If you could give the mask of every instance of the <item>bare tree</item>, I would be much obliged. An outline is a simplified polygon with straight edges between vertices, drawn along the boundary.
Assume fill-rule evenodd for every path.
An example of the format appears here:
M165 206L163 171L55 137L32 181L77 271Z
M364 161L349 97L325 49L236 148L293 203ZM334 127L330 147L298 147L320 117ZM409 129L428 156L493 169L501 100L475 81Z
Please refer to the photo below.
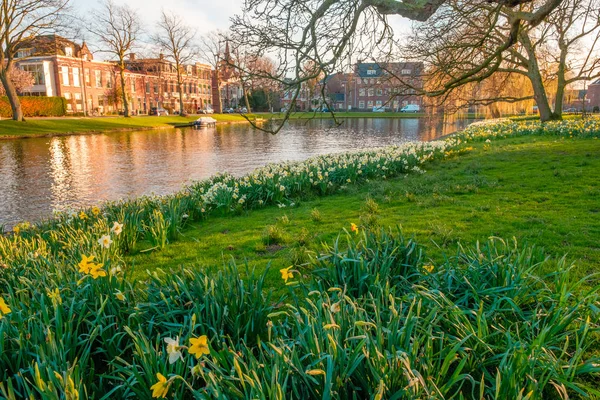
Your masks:
M489 104L493 102L514 102L534 98L539 110L542 121L562 118L562 103L566 86L581 81L591 80L600 76L600 61L597 55L597 44L600 32L600 2L596 0L564 0L552 14L535 26L523 26L516 33L516 43L499 53L495 52L499 45L507 42L513 33L510 21L515 20L517 14L533 8L534 4L524 5L518 13L508 6L478 5L465 6L462 1L455 0L447 2L446 7L428 21L415 27L413 39L403 52L407 56L425 60L431 67L427 79L429 86L426 94L430 96L443 95L442 100L462 86L476 84L498 73L509 79L512 74L526 77L529 84L523 87L520 94L514 93L507 95L505 88L479 93L485 95L477 100ZM592 39L585 52L579 47L585 39ZM554 97L554 107L551 107L552 90L556 91ZM479 73L468 75L478 68ZM455 79L462 76L468 78L461 80ZM490 64L484 62L493 59Z
M24 49L39 35L52 33L60 26L68 5L68 0L3 0L0 10L0 78L12 109L12 118L17 121L24 121L21 106L11 74L14 70L15 58L19 49Z
M305 81L317 78L321 74L327 76L344 69L346 61L351 58L366 58L378 52L388 53L394 40L393 33L387 19L388 15L397 15L419 21L426 21L445 8L450 0L307 0L246 0L242 15L236 16L233 20L231 37L237 44L247 46L260 55L273 54L278 58L278 70L273 79L288 87L296 86L298 92ZM524 10L523 5L531 5L533 0L461 0L462 5L469 8L478 7L510 8L515 10L507 22L509 32L504 41L487 43L487 47L494 50L485 58L481 58L470 68L446 83L436 95L441 95L463 84L483 79L493 74L499 56L516 43L518 33L522 28L538 26L563 0L537 0L534 5ZM492 31L500 20L488 19L484 26ZM309 73L303 66L310 61L319 67ZM285 118L293 111L291 106Z
M90 33L95 36L100 46L99 51L109 54L116 59L117 65L119 71L122 99L125 118L130 116L126 90L125 73L126 66L125 61L127 54L133 50L142 32L141 25L137 12L126 5L119 5L111 0L105 0L99 9L93 11L87 28Z
M198 50L199 52L199 58L213 68L215 80L212 84L216 86L218 104L216 106L218 112L222 112L222 102L220 88L221 77L220 76L224 53L225 52L224 47L225 40L223 34L218 31L213 31L206 35L201 37Z
M171 60L175 65L179 98L180 114L184 115L185 111L183 97L183 71L186 65L197 57L198 53L198 49L195 43L195 31L184 23L180 16L163 10L158 25L158 31L153 37L156 42L165 53L167 59Z

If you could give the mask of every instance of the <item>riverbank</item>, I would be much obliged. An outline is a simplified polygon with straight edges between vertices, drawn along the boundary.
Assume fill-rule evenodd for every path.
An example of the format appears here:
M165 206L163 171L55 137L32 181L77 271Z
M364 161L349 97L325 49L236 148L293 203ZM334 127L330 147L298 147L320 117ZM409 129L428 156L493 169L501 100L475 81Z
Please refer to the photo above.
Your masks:
M178 116L137 116L128 118L120 117L75 117L53 118L31 118L23 122L17 122L5 119L0 121L0 139L11 139L54 136L80 134L88 134L153 129L163 129L172 128L190 123L198 119L199 115L182 117ZM347 112L343 113L336 113L336 117L340 120L352 118L420 118L429 117L425 114L389 113L372 113ZM210 116L215 118L218 124L237 123L249 123L244 116L237 114L214 114ZM291 120L330 119L332 114L326 113L296 113L291 116ZM249 118L275 119L282 118L283 114L271 113L249 114ZM463 118L476 118L471 114L467 114Z
M442 398L498 397L517 398L525 392L534 397L570 397L598 391L599 295L595 274L600 266L598 204L600 193L600 123L596 121L568 121L560 123L522 123L478 124L444 141L317 157L304 162L271 165L245 177L216 176L171 196L142 198L63 214L40 226L19 225L16 234L0 237L0 325L2 345L1 394L9 387L14 399L45 392L76 398L94 392L121 398L149 398L152 392L177 398L253 398L257 397L346 398L359 391L364 398L426 398L433 393Z
M122 117L75 117L53 118L31 118L23 122L17 122L10 120L0 120L0 139L7 139L37 137L79 134L87 134L136 130L173 128L179 125L186 124L196 120L199 115L185 117L177 116L136 116L128 118ZM235 114L219 114L211 116L219 123L243 123L248 121L242 116Z

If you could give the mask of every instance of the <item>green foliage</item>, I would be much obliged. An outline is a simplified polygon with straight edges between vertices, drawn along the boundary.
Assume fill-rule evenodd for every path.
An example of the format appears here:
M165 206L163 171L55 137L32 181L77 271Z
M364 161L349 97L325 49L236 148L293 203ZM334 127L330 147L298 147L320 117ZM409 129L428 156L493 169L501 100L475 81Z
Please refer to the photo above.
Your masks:
M66 113L66 100L62 97L30 96L23 96L18 98L20 99L22 110L25 117L53 117L64 116ZM5 118L12 118L12 110L7 97L0 97L0 117Z

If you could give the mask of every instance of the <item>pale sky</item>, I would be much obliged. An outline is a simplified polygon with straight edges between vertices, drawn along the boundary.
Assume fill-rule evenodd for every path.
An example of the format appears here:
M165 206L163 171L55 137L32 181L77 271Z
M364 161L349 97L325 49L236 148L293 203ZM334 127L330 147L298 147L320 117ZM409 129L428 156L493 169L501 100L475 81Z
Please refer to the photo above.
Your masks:
M230 25L230 18L240 11L244 0L125 0L114 0L120 4L125 2L140 14L143 23L148 33L153 31L162 9L174 12L184 18L189 26L196 27L198 36L218 29L226 31ZM87 11L98 7L100 2L96 0L71 0L71 4L77 14L85 16ZM408 30L411 22L399 17L391 17L390 22L396 33L403 30ZM103 55L97 54L98 59Z

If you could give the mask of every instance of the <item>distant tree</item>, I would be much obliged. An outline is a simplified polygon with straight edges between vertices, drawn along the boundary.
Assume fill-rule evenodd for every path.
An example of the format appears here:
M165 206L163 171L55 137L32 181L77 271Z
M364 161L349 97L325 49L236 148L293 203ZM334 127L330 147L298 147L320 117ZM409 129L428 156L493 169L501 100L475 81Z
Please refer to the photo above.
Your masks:
M31 72L25 71L19 68L11 67L11 71L9 73L10 78L15 89L17 93L22 94L24 90L34 85L35 82L33 74ZM6 90L5 92L4 86L0 86L0 95L2 96L6 95Z
M53 32L61 26L65 16L69 0L3 0L0 12L0 80L10 104L12 111L12 119L18 121L24 121L23 114L15 85L11 74L17 70L13 68L17 52L21 49L25 49L36 36Z
M222 102L220 88L221 76L220 76L223 59L225 51L225 45L224 47L225 39L223 33L218 31L213 31L205 35L200 38L200 42L198 50L200 59L212 67L215 75L215 80L217 96L218 109L222 111Z
M182 116L185 112L183 98L183 70L186 64L190 62L196 58L198 54L198 49L195 43L195 30L185 24L180 16L174 14L163 10L158 25L158 30L153 37L155 41L165 53L166 57L175 64L177 80L177 85L179 97L179 104Z
M344 69L349 59L364 59L381 53L390 54L395 41L388 19L389 15L397 15L417 21L426 21L436 14L444 11L451 0L308 0L246 0L241 14L234 17L230 36L236 45L251 48L255 54L275 57L278 62L277 74L272 78L291 90L294 86L298 93L306 82L317 78L322 74L327 76ZM456 76L447 85L444 91L450 91L456 86L482 79L492 74L499 55L517 43L517 33L522 29L529 29L541 23L564 0L460 0L464 7L482 7L510 8L515 11L507 22L510 31L503 41L485 37L480 44L492 50L486 58L479 58L470 64L471 68ZM493 32L503 20L492 18L481 22L483 28ZM306 63L313 63L316 68L306 69ZM286 114L286 119L295 107L291 106ZM439 25L440 32L444 32L444 27Z
M134 48L142 32L141 25L137 12L125 4L120 6L111 0L106 0L101 4L100 8L93 11L87 25L88 31L95 36L100 46L100 51L111 55L116 59L119 72L120 82L122 88L126 88L125 77L125 71L126 67L125 63L126 57ZM124 116L129 118L130 114L128 101L124 89L121 94L124 110Z

